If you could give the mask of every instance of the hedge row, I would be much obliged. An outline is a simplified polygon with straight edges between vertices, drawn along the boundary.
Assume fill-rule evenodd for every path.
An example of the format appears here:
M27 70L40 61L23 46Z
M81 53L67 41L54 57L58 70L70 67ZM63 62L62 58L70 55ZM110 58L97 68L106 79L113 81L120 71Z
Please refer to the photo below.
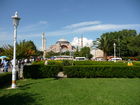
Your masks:
M52 66L47 65L49 66L43 65L28 65L24 66L23 72L24 74L24 78L50 78L55 77L58 73L58 72L62 70L62 67L60 66L54 66L50 65Z
M31 64L36 65L44 65L45 61L35 61Z
M93 61L87 60L89 61L74 61L74 63L72 64L77 65L125 65L123 66L127 65L127 62L119 62L105 61Z
M138 66L131 66L133 67L125 66L104 66L106 65L102 66L104 65L101 66L97 65L99 66L94 65L96 66L83 66L79 65L81 66L65 66L63 69L65 74L67 74L67 77L74 78L95 78L99 77L104 78L127 78L140 77L140 67Z
M64 66L79 65L113 65L126 66L128 62L126 60L125 62L123 61L118 62L104 61L89 61L91 60L83 61L79 61L65 60L60 60L62 61L58 60L48 60L48 65L55 65ZM37 65L35 64L40 64L44 65L44 62L46 61L40 61L32 63L34 64ZM140 66L140 62L136 61L137 62L133 62L134 66Z
M62 65L62 62L64 61L60 60L48 60L48 65Z
M138 57L122 57L123 60L131 60L136 61L140 61L140 56L136 56Z
M0 87L1 87L7 84L10 84L12 80L12 73L11 72L7 72L5 73L1 73L0 76Z

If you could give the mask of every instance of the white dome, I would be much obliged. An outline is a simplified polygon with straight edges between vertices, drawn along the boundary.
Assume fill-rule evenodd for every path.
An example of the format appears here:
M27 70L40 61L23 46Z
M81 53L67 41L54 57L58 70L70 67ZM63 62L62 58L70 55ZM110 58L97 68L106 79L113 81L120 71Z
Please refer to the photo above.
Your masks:
M60 39L57 41L66 41L66 42L68 41L64 39Z

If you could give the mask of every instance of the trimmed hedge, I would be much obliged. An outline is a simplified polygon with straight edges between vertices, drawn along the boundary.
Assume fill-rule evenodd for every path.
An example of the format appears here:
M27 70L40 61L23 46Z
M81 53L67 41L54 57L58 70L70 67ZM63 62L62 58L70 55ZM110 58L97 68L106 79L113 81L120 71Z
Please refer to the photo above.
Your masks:
M60 60L48 60L48 65L62 65L62 62L64 61Z
M90 61L75 61L74 60L73 65L125 65L123 66L127 65L127 62L118 62L104 61L92 61L88 60Z
M35 61L31 64L36 65L44 65L45 61Z
M60 66L54 66L50 65L52 66L46 65L28 65L24 66L23 72L24 76L24 78L51 78L55 77L58 73L58 72L62 70L62 67Z
M140 66L140 62L139 61L135 61L134 63L133 61L134 66Z
M1 73L0 76L0 87L1 87L7 84L10 84L12 80L12 73L10 72L4 72L6 73Z
M110 66L106 65L108 66L102 65L101 66L97 65L99 66L95 65L94 66L88 65L84 66L80 65L81 66L66 66L63 68L64 72L65 75L66 73L67 77L74 78L95 78L99 77L104 78L127 78L140 77L140 67L138 66L130 66L132 67L126 66L114 66L108 65Z

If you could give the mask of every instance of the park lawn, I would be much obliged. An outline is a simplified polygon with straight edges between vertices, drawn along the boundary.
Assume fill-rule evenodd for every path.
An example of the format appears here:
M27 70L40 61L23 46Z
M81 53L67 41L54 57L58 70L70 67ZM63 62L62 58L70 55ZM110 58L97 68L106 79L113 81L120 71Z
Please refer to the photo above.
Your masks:
M140 105L140 79L138 78L131 78L133 79L125 78L92 78L88 79L84 78L81 79L77 78L72 78L58 79L49 78L45 79L26 79L17 81L18 88L16 89L0 89L0 105Z

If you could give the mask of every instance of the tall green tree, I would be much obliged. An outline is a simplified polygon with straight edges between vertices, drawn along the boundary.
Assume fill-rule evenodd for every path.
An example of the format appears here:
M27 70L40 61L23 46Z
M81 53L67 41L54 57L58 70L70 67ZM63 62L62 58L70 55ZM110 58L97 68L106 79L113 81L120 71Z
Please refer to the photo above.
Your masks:
M88 47L85 47L81 48L80 52L80 56L85 57L89 59L93 58L92 57L92 54L90 54L90 48Z
M61 54L57 53L56 53L52 51L48 52L47 52L45 57L48 58L52 57L53 56L57 56Z
M104 59L107 59L107 57L109 53L110 50L112 49L113 41L111 38L109 33L106 33L102 35L99 41L100 41L100 43L98 47L102 50L103 50L104 54Z
M16 44L16 55L17 59L26 58L33 56L36 56L37 50L35 44L31 41L27 41L23 40L22 42ZM3 48L2 56L3 55L5 55L12 59L13 55L13 46L11 45L5 45Z
M80 55L80 53L78 47L77 47L75 52L74 53L74 57L79 57Z
M137 34L136 30L124 30L116 32L111 32L105 33L102 35L101 36L100 40L99 40L100 42L99 47L102 51L103 49L104 54L104 58L107 59L107 56L109 56L113 55L114 51L113 48L114 50L113 45L113 43L116 43L116 46L117 56L133 56L133 54L132 50L129 49L128 44L129 44L131 39L135 37Z
M140 33L138 36L131 38L129 45L128 43L128 48L132 51L133 55L137 55L136 56L140 55Z

